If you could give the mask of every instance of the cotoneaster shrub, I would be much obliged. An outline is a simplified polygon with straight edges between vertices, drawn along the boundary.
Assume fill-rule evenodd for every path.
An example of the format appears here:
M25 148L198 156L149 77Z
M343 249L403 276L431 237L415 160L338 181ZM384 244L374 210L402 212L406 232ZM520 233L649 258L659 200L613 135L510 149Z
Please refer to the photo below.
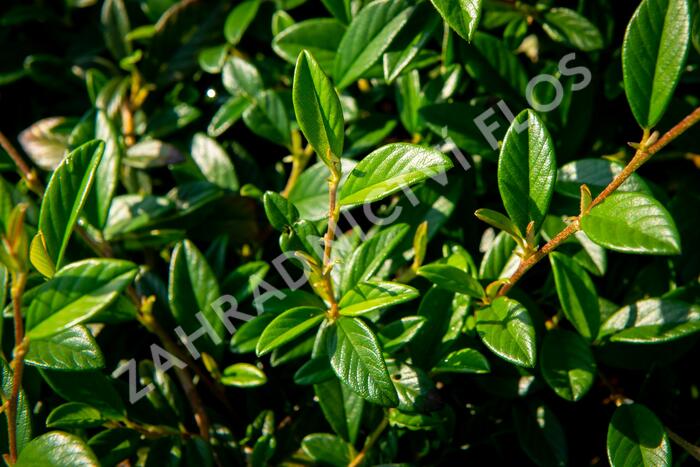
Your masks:
M6 1L0 8L0 101L3 111L0 139L0 302L3 306L1 448L8 465L254 465L581 465L646 466L691 465L700 458L698 335L700 330L699 145L700 20L698 0L587 1L397 0L243 0L66 0L62 2Z

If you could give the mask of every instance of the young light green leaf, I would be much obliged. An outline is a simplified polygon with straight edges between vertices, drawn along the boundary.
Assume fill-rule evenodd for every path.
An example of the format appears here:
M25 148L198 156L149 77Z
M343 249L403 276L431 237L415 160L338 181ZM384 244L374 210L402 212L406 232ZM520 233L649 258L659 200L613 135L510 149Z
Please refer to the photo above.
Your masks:
M238 4L229 14L224 25L224 34L227 40L230 44L235 45L240 41L243 35L255 17L261 2L258 0L247 0Z
M471 42L480 20L482 5L482 0L430 0L450 27L464 39Z
M234 191L238 190L239 186L238 178L233 165L229 157L221 146L213 139L201 133L196 133L192 140L191 149L191 156L197 166L204 176L206 180L222 188Z
M480 298L484 297L484 290L480 283L473 277L457 267L446 264L430 264L422 266L418 269L417 274L427 279L440 287L453 292L467 295L476 298Z
M293 102L297 121L301 130L313 148L317 155L326 165L331 166L334 160L342 156L344 133L344 124L343 113L339 98L330 80L310 53L305 50L300 53L295 67L293 86Z
M408 20L413 9L404 0L375 0L364 7L352 21L341 41L335 59L333 75L339 89L347 87L369 69L389 46L391 42Z
M30 347L25 357L25 361L27 365L48 369L74 371L83 370L95 370L105 367L105 362L101 350L91 333L84 326L78 325L56 334L45 338L33 339Z
M346 293L342 298L338 304L341 315L350 316L356 316L364 314L374 310L392 306L412 300L418 297L419 293L415 288L402 284L391 282L361 282Z
M48 415L46 422L46 427L51 428L80 429L98 427L105 423L107 420L99 410L87 404L76 402L68 402L57 407Z
M640 126L647 129L654 127L662 117L671 99L682 72L689 48L690 36L690 14L687 0L643 0L640 4L627 27L623 44L622 56L623 74L625 92L633 114Z
M397 393L389 374L376 337L369 327L359 318L341 317L329 329L330 334L327 341L328 351L331 360L331 364L339 379L366 400L384 406L396 406L399 402Z
M700 306L688 304L677 300L659 299L646 299L621 308L609 317L601 327L600 337L608 337L615 342L646 343L650 344L671 341L700 331Z
M306 50L312 54L326 74L331 73L339 45L346 30L345 26L335 19L327 18L315 18L297 23L285 29L275 37L272 43L272 48L277 54L288 62L294 64L302 51Z
M176 245L172 253L169 272L168 293L168 299L171 311L176 321L188 336L201 328L203 324L196 316L200 312L220 339L218 343L208 335L197 342L197 347L215 357L220 356L223 349L223 338L225 334L225 326L215 310L214 305L221 296L218 282L204 256L191 241L185 240Z
M535 329L531 318L524 306L512 299L505 297L500 297L492 302L490 306L477 312L477 323L476 328L479 335L486 346L498 356L514 364L526 367L534 367L536 354Z
M594 284L584 269L572 259L562 253L554 252L549 255L552 267L557 293L565 316L574 326L581 335L590 340L596 339L600 325L600 314L597 295Z
M447 156L436 150L405 143L395 143L384 146L373 152L362 160L349 175L340 192L339 201L340 206L353 206L373 202L384 198L402 189L431 177L442 174L453 166L452 162Z
M261 77L256 67L249 62L238 57L234 56L227 60L223 67L222 80L224 86L229 93L234 96L244 96L252 100L263 91L264 85Z
M231 386L243 388L257 387L263 385L267 382L267 378L264 372L254 365L247 363L236 363L224 369L221 380L221 383L226 386Z
M104 143L97 141L91 141L79 147L67 155L53 173L46 189L41 205L38 228L43 235L47 252L56 267L60 268L69 238L94 181L96 171L101 159L104 149Z
M640 193L615 193L591 209L589 213L581 218L581 228L591 240L600 245L609 249L625 253L672 255L680 253L680 238L673 219L666 209L655 199L648 195Z
M259 339L256 346L256 352L258 356L262 356L302 335L307 331L318 326L322 322L325 317L324 309L312 306L301 306L287 310L275 318L265 329Z
M490 209L482 208L475 211L475 216L484 222L507 233L515 238L521 238L522 236L517 227L508 217L497 211L492 210Z
M621 405L614 413L608 428L607 439L607 449L608 459L612 467L622 467L653 466L658 467L671 466L671 449L669 440L663 425L651 411L641 404Z
M44 277L51 278L55 273L55 265L53 261L46 250L46 248L42 233L38 232L31 241L29 253L29 258L31 263Z
M477 350L469 348L465 348L452 352L446 356L433 368L433 372L438 373L473 373L478 374L490 372L490 366L487 359Z
M578 335L570 331L564 330L554 330L547 333L544 339L540 361L542 375L549 386L562 398L573 401L577 401L589 391L593 384L596 373L596 364L592 353L587 342Z
M540 117L533 111L528 109L520 113L512 123L505 137L498 162L498 186L506 211L521 233L525 234L529 222L534 221L534 232L537 232L548 210L556 179L556 163L553 144L548 131Z
M74 435L58 431L51 431L32 440L22 451L14 465L18 467L29 467L33 466L54 467L72 466L77 467L92 467L100 465L96 456L83 440Z
M601 49L604 45L603 39L601 34L597 27L586 18L575 11L567 8L552 8L543 14L543 29L553 40L567 44L575 48L585 52L589 52Z
M33 340L50 337L87 320L111 304L117 297L134 279L138 268L132 263L127 261L111 259L88 259L68 265L57 272L53 278L38 288L27 310L26 324L28 337Z

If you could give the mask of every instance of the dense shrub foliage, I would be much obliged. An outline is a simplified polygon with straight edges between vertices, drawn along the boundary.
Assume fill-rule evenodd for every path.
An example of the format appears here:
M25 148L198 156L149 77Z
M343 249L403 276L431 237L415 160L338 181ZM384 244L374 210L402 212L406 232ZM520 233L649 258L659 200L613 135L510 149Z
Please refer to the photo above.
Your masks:
M0 304L3 308L0 447L7 465L252 465L573 465L654 466L689 465L700 459L699 380L700 276L700 131L700 5L697 0L587 1L521 0L63 0L6 0L0 7L0 131Z

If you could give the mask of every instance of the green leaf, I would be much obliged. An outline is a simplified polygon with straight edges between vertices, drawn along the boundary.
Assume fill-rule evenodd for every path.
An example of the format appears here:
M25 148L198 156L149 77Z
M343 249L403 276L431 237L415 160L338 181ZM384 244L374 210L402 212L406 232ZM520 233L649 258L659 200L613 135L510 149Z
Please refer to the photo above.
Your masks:
M389 49L384 53L382 62L385 81L390 84L397 78L411 65L416 63L416 58L426 44L431 38L438 25L442 23L439 15L434 13L428 3L418 3L408 22L399 34L393 41Z
M48 415L46 422L46 427L51 428L80 429L98 427L105 423L107 420L99 410L87 404L76 402L68 402L57 407Z
M198 55L198 62L201 68L208 73L216 74L221 72L229 52L229 44L221 44L215 46L204 48Z
M466 306L458 306L457 299L454 293L434 286L423 295L418 311L418 316L425 319L426 323L417 333L410 344L411 356L414 364L425 370L430 370L450 349L455 340L459 337L467 308Z
M191 154L194 161L206 180L222 188L237 191L239 187L238 178L233 165L229 157L221 146L213 139L201 133L197 133L193 138L191 146Z
M287 226L293 225L299 218L299 213L295 206L285 198L275 192L267 191L263 197L263 201L265 212L270 223L276 230L281 231Z
M426 318L421 316L411 316L402 318L383 327L378 334L378 338L385 352L389 353L393 353L408 344L418 333L427 322Z
M516 55L505 45L503 41L489 34L478 32L474 35L472 45L465 50L465 64L467 72L474 80L503 98L513 99L517 102L523 101L529 79L526 71Z
M346 29L344 25L335 19L327 18L316 18L297 23L285 29L275 37L272 43L272 48L277 54L288 62L294 64L303 50L307 50L317 61L327 75L332 71L337 51Z
M612 467L652 466L656 467L671 466L671 447L663 425L651 411L641 404L621 405L614 413L608 428L607 441L607 449L608 459Z
M450 27L464 39L471 42L480 20L482 5L482 0L430 0Z
M258 356L262 356L302 335L307 331L319 325L325 317L325 313L323 309L313 306L300 306L288 310L276 317L265 329L259 339L256 348L256 352Z
M246 388L255 387L263 385L267 382L267 378L264 372L254 365L246 363L236 363L224 369L221 380L221 383L226 386L233 386L241 388Z
M477 350L469 348L465 348L452 352L446 356L433 368L433 372L438 373L471 373L480 374L490 372L490 366L487 359Z
M565 330L554 330L547 333L544 339L540 361L542 375L549 386L562 398L573 401L577 401L589 391L593 384L597 372L594 358L587 342L575 333Z
M700 306L688 304L680 301L664 299L646 299L621 308L614 313L603 323L600 333L601 337L608 337L615 342L644 343L657 343L671 341L700 331Z
M32 440L21 453L14 465L18 467L43 466L44 467L63 467L69 465L73 467L94 467L100 465L95 455L83 440L74 435L58 431L54 431L44 434Z
M580 186L585 183L595 198L624 168L624 164L603 159L580 159L566 164L558 170L555 191L571 198L580 199ZM615 192L640 192L651 195L651 190L643 178L633 172Z
M128 148L123 163L130 167L141 169L166 166L172 164L178 164L185 160L184 155L173 145L154 139L150 139L140 142Z
M244 96L252 100L263 91L264 85L261 77L256 67L249 62L238 57L234 56L226 61L223 68L222 81L224 86L229 93L234 96Z
M400 402L389 374L376 337L369 327L359 318L340 317L329 329L330 334L327 343L331 364L339 379L366 400L384 406L396 406Z
M516 247L516 243L512 236L504 232L500 232L491 243L483 258L479 268L479 275L481 279L491 281L508 276L507 269L514 256L518 263L520 259L513 253Z
M521 238L522 236L517 227L508 217L499 212L489 209L482 208L475 211L475 216L490 225L507 233L515 238Z
M319 162L307 168L301 175L288 194L288 198L295 206L299 211L301 218L314 221L328 218L328 206L329 186L328 182L329 172L328 166L320 160ZM357 165L356 161L342 157L341 162L341 170L342 174L340 182L340 187L342 187L350 171Z
M333 75L340 90L347 87L360 77L378 60L409 19L412 9L402 0L375 0L364 7L356 17L352 20L339 45L334 65Z
M680 254L680 238L673 219L666 209L655 199L648 195L640 193L614 193L602 202L591 209L589 213L581 217L581 228L592 241L611 250L627 253L666 255Z
M467 295L476 298L482 298L485 294L482 286L476 279L457 267L446 264L431 264L422 266L418 269L417 274L427 279L440 287L453 292Z
M241 118L246 109L252 105L246 96L239 96L228 99L216 112L207 128L207 132L209 136L216 137L222 134Z
M405 224L395 224L377 233L361 244L351 255L347 261L343 271L341 283L341 295L352 288L358 283L370 280L379 270L392 252L400 243L408 232L410 228Z
M665 112L680 78L688 52L690 39L690 14L687 0L643 0L640 4L627 27L623 44L622 55L623 75L625 92L633 114L640 126L647 129L656 126Z
M577 49L587 52L595 51L603 48L604 45L603 38L597 27L586 18L575 11L567 8L552 8L543 14L543 29L553 40L567 44Z
M332 15L345 24L349 23L352 17L351 6L351 0L321 0L324 5Z
M91 141L81 146L68 154L59 165L53 173L47 187L42 201L38 225L39 231L43 234L47 252L57 268L60 268L70 235L82 208L86 201L105 147L104 143L97 141Z
M543 404L536 404L530 403L524 406L516 406L513 411L514 424L520 446L530 459L538 466L564 466L568 465L567 441L566 436L560 422L552 410Z
M291 139L290 135L291 129L288 115L283 102L277 93L270 91L265 91L258 96L255 104L247 108L243 114L243 120L252 132L277 144L288 147L291 143Z
M402 189L431 177L442 174L453 166L451 160L439 151L407 143L395 143L384 146L373 152L363 159L352 171L340 191L339 202L340 206L352 206L369 203L382 199Z
M105 143L104 151L95 173L94 184L88 196L84 209L86 219L96 227L100 229L104 228L117 186L123 150L120 140L120 135L115 126L114 121L107 116L106 112L99 110L96 115L95 126L95 138Z
M505 297L500 297L492 302L490 306L477 312L477 323L476 328L479 335L486 346L497 355L505 360L520 366L529 367L534 367L536 351L535 330L531 317L523 305L512 299Z
M551 199L556 179L556 163L553 144L548 131L540 117L533 111L529 109L520 113L512 123L505 137L498 162L498 186L506 211L523 235L526 233L529 222L534 221L534 232L537 232L547 213Z
M562 253L554 252L549 255L554 276L557 293L565 316L574 326L581 335L590 340L594 339L598 333L600 325L600 313L598 303L598 296L592 281L584 269L572 259Z
M50 337L85 321L110 305L133 280L137 272L136 266L131 262L112 259L89 259L71 264L59 270L53 278L39 287L27 310L26 326L28 337L32 340Z
M65 400L72 402L82 402L89 401L91 405L101 411L105 416L115 420L124 420L126 411L123 402L113 384L113 380L108 377L100 371L58 371L39 369L41 375L53 391Z
M183 329L186 334L190 335L202 327L202 323L195 317L199 311L222 341L216 343L208 334L197 342L197 347L217 358L221 355L225 333L225 325L212 306L221 296L218 282L204 256L191 241L186 240L177 244L173 251L170 264L168 290L168 298L171 311L176 321Z
M229 14L226 19L224 26L224 34L228 42L233 45L237 45L256 15L261 2L258 0L247 0L238 4Z
M377 309L380 309L406 302L416 298L420 295L415 288L405 285L393 282L361 282L346 293L338 303L340 314L347 316L356 316L364 314Z
M333 165L333 160L338 158L342 155L344 134L344 123L342 107L335 89L330 81L312 55L307 51L303 51L299 55L295 68L293 86L293 102L297 121L301 130L313 148L319 158L328 166Z
M33 339L25 358L25 364L42 368L58 370L91 370L103 368L105 364L104 358L98 345L91 333L83 326L78 325L46 338Z
M101 12L101 21L104 39L105 44L115 59L119 60L131 54L132 50L130 42L126 38L127 34L131 29L126 9L123 0L106 0L103 4Z
M315 433L306 436L302 441L301 445L304 452L307 455L316 463L323 465L337 466L340 467L349 465L355 458L357 454L353 446L337 436L329 434L319 433Z
M16 421L16 436L18 451L21 453L24 448L32 439L31 414L28 400L24 390L20 388L17 404ZM1 381L2 398L7 401L11 396L13 390L14 380L14 376L9 364L4 359L0 359ZM7 423L5 423L6 413L3 417L3 426L0 430L0 441L4 445L8 445L7 428Z
M42 233L38 232L32 240L30 245L29 256L31 264L35 267L35 269L45 277L50 278L55 274L55 265L49 256L45 246Z
M422 370L408 365L403 362L391 359L387 361L387 367L393 381L399 399L398 410L409 412L427 412L437 407L432 399L435 397L435 382Z
M318 357L313 357L297 370L294 375L294 380L296 384L303 385L318 384L335 378L335 374L326 355Z

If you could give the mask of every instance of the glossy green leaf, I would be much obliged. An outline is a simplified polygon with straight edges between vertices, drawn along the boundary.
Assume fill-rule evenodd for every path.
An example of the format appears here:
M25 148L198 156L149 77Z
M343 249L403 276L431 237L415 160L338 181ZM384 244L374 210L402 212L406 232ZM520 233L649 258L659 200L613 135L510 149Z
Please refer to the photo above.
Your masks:
M516 243L513 237L504 232L500 232L493 240L490 244L480 264L479 271L479 276L485 280L494 280L508 276L504 273L508 268L508 266L514 256L514 251L516 247ZM515 257L519 262L519 257Z
M50 278L55 274L55 265L53 261L46 250L43 238L43 234L40 231L32 240L30 244L29 257L31 263L37 271L45 277Z
M223 84L227 91L234 96L244 96L250 99L253 99L262 92L264 86L260 75L256 67L249 62L238 57L234 56L226 61L223 68L222 79Z
M624 87L631 110L639 125L645 128L653 128L663 116L676 88L688 53L690 38L690 14L687 0L643 0L640 4L627 27L623 44L622 57Z
M554 276L557 293L565 316L574 326L581 335L590 340L597 336L600 325L600 313L598 305L598 296L593 283L585 270L572 259L562 253L554 252L549 255Z
M276 230L281 231L287 226L294 224L299 218L299 213L295 206L285 198L274 192L269 191L264 194L263 201L265 212L270 223Z
M216 141L202 133L196 133L192 140L191 149L191 154L195 163L204 176L206 180L222 188L234 191L238 190L239 186L238 178L233 165L229 157L224 150Z
M450 27L465 40L471 41L477 28L481 16L482 6L482 0L460 0L456 1L446 0L430 0Z
M217 110L207 128L207 132L209 136L216 137L222 134L241 118L246 109L251 105L250 101L244 96L237 96L229 99Z
M467 295L476 298L480 298L484 297L484 290L480 283L473 277L457 267L446 264L430 264L422 266L418 269L417 274L427 279L440 287L453 292Z
M418 60L417 56L423 49L426 43L430 40L441 21L440 16L432 11L430 6L426 3L419 3L414 10L408 22L383 55L382 63L385 81L390 84L408 68Z
M585 183L595 198L624 168L623 164L603 159L580 159L575 161L567 163L558 170L555 190L559 193L572 198L580 199L580 186ZM640 192L652 195L651 190L643 178L633 172L615 192Z
M301 218L313 221L324 219L328 217L328 206L329 186L328 182L329 172L328 167L324 162L321 161L309 167L302 173L297 182L292 188L288 195L288 199L296 206L299 211ZM356 161L345 158L341 158L341 173L340 188L344 184L345 180L352 169L357 165Z
M556 179L556 163L553 143L548 131L540 117L533 110L527 110L520 113L514 120L505 137L498 162L498 183L500 194L507 212L522 234L526 233L528 224L534 221L534 232L537 232L548 210Z
M247 0L238 4L228 15L224 27L224 34L227 40L230 44L235 45L240 41L250 24L256 16L260 4L260 0Z
M241 388L248 388L260 386L267 382L267 378L264 372L257 367L247 363L236 363L224 369L221 379L221 383L226 386L233 386Z
M337 436L329 434L319 433L316 433L305 436L301 443L302 450L315 462L321 465L340 466L348 466L355 458L357 454L353 446Z
M376 337L369 327L359 318L341 317L329 329L330 334L327 343L332 366L339 379L366 400L384 406L396 406L399 402L397 394L389 374Z
M449 158L438 151L420 146L404 143L393 143L385 146L373 152L362 160L349 175L339 194L339 205L344 206L352 206L369 203L382 199L402 189L431 177L438 176L451 168L453 164Z
M96 456L83 440L74 435L58 431L54 431L43 434L31 441L21 453L14 465L18 467L40 466L49 467L63 467L68 465L76 467L95 467L100 465Z
M344 121L342 109L338 96L332 84L312 55L307 51L302 51L299 56L295 68L293 86L293 99L296 118L300 128L319 158L331 167L333 160L342 156L344 133Z
M127 261L110 259L88 259L68 265L57 272L53 278L38 288L28 308L26 321L27 335L32 340L50 337L85 321L110 305L135 277L137 270L134 264Z
M417 334L426 323L426 318L421 316L408 316L388 324L381 329L377 336L385 352L392 353L408 344Z
M589 213L581 218L581 228L592 241L606 248L626 253L671 255L680 253L680 238L673 219L666 209L655 199L648 195L640 193L616 193L606 198L603 202L591 209Z
M654 413L641 404L619 406L613 416L608 428L607 441L607 449L608 459L612 467L652 466L656 467L671 466L671 446L663 425Z
M335 19L327 18L315 18L297 23L285 29L275 37L272 43L273 50L281 57L291 64L295 63L300 53L305 50L312 54L326 74L330 74L332 70L337 51L346 29L344 25Z
M364 314L377 309L381 309L410 301L418 297L419 293L415 288L405 285L393 282L360 282L346 293L338 303L340 314L347 316L356 316Z
M543 14L543 28L548 35L554 40L558 42L562 42L584 52L591 52L601 49L604 45L603 38L597 27L586 18L575 11L567 8L552 8Z
M25 358L25 364L42 368L58 370L90 370L103 368L105 364L104 358L100 349L92 334L83 326L78 325L46 338L33 339Z
M291 129L288 115L283 102L277 93L271 91L266 91L258 96L255 104L247 108L243 114L243 120L252 132L277 144L285 146L289 146L291 141L290 133Z
M412 9L404 0L375 0L363 8L350 24L339 45L334 64L333 75L339 89L347 87L364 74L379 58L409 19Z
M177 323L188 336L200 329L203 324L196 316L200 312L219 338L218 342L207 335L197 340L197 347L215 357L220 356L223 349L223 339L226 334L224 324L215 310L214 305L221 295L218 282L204 256L191 241L186 240L177 244L172 253L170 264L168 288L168 298L170 309Z
M256 348L256 352L258 356L262 356L302 335L309 330L318 326L325 317L324 309L312 306L301 306L287 310L275 318L265 329L259 339Z
M60 268L68 241L81 210L85 203L95 178L95 174L104 150L104 143L97 141L91 141L81 146L68 154L54 171L48 184L42 202L39 217L39 231L43 234L47 252L56 266Z
M603 324L601 328L601 337L608 337L615 342L646 343L650 344L671 341L700 331L700 306L688 304L681 301L662 299L646 299L621 308L611 315Z
M486 346L498 356L514 364L526 367L534 367L536 356L535 329L531 318L524 306L512 299L504 297L500 297L492 302L490 306L477 312L477 332Z
M46 422L46 426L50 428L81 429L97 427L108 421L99 410L87 404L76 402L68 402L57 407L48 415Z
M558 395L567 400L576 401L585 395L593 385L596 374L596 365L591 351L587 342L575 333L565 330L554 330L547 333L544 339L540 361L542 374L546 382Z
M120 141L120 137L114 121L107 116L106 112L99 110L95 118L95 138L105 143L103 154L95 172L94 181L84 207L84 212L87 220L96 227L100 229L104 228L117 186L120 168L124 150Z
M433 372L440 373L469 373L480 374L490 372L490 366L487 359L477 350L469 348L465 348L452 352L446 356L433 368Z
M507 233L515 238L520 238L522 235L515 224L506 216L499 212L488 209L482 208L475 211L476 217L490 225Z

